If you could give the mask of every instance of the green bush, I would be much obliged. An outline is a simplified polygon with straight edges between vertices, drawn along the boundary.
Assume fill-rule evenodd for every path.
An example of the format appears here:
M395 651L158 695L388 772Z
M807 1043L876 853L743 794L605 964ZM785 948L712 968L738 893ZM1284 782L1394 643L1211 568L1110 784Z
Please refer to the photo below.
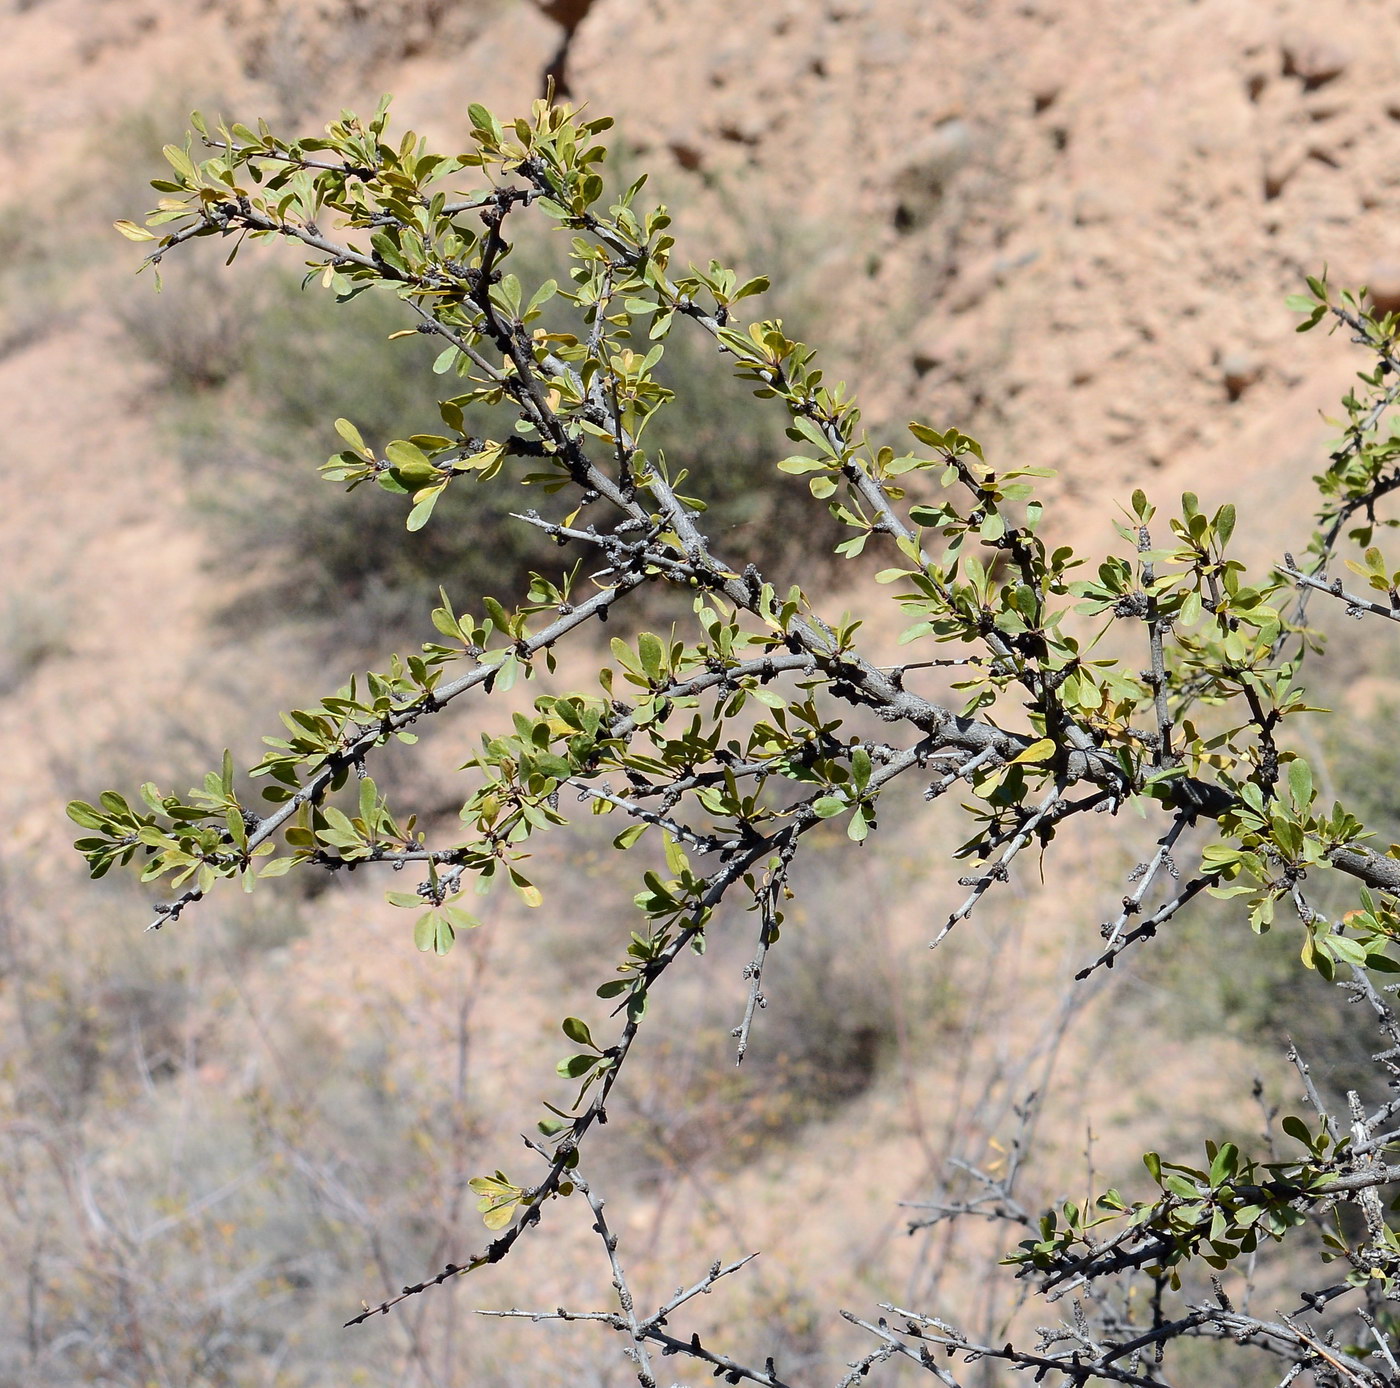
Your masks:
M616 1294L616 1310L541 1297L528 1319L589 1322L621 1333L640 1383L656 1384L650 1361L681 1353L718 1377L778 1385L774 1361L744 1363L672 1328L681 1308L748 1261L673 1273L671 1301L639 1301L617 1252L642 1220L604 1217L605 1130L666 1024L712 1029L714 972L684 967L740 921L752 942L736 1049L741 1060L780 954L811 1034L777 1080L799 1098L804 1066L835 1100L871 1084L895 1015L877 996L860 911L875 895L860 876L806 877L812 846L841 834L846 855L906 841L917 864L945 837L924 801L961 801L966 837L954 906L932 934L937 945L1036 853L1058 852L1071 824L1101 844L1140 813L1155 837L1078 981L1101 976L1204 896L1232 902L1233 969L1256 934L1291 938L1303 969L1368 1007L1384 1041L1370 1097L1337 1103L1310 1085L1262 1142L1207 1138L1202 1151L1146 1152L1121 1189L1090 1181L1037 1216L1013 1187L1027 1154L1019 1139L983 1170L954 1155L970 1197L932 1209L939 1218L1005 1221L1001 1260L1050 1304L1075 1294L1051 1329L997 1320L981 1339L926 1311L850 1319L872 1338L845 1383L898 1355L925 1369L983 1361L1069 1382L1154 1383L1170 1342L1195 1336L1269 1349L1322 1384L1388 1385L1400 1287L1400 1232L1386 1222L1400 1150L1388 1085L1400 1074L1400 1027L1382 991L1400 967L1400 852L1381 849L1320 775L1300 672L1315 665L1318 637L1295 616L1295 589L1318 590L1347 613L1400 621L1400 575L1373 544L1376 504L1400 487L1400 429L1380 430L1400 395L1400 321L1313 277L1289 307L1347 331L1371 356L1318 482L1319 508L1303 567L1287 552L1253 573L1231 547L1242 511L1185 493L1167 513L1138 488L1112 553L1089 557L1048 539L1040 468L997 465L959 428L913 422L909 440L880 441L805 344L743 304L768 286L717 263L681 270L666 210L638 202L639 185L606 205L601 134L610 125L544 99L510 125L472 105L472 148L444 159L415 138L387 139L387 101L367 123L348 113L310 142L227 126L167 150L166 203L123 233L165 259L190 239L292 241L342 302L387 291L410 305L456 387L441 432L366 443L376 399L341 405L347 381L388 399L347 343L309 341L278 325L236 382L193 391L243 407L272 399L281 429L250 434L264 456L289 457L316 404L345 414L327 476L396 494L386 508L469 549L488 513L474 505L484 485L554 506L544 529L595 552L593 583L535 591L511 608L486 593L432 610L433 640L284 717L287 730L243 779L230 752L186 797L151 786L68 806L93 876L134 864L169 890L153 924L171 926L223 884L325 872L404 873L385 894L423 955L448 955L492 889L525 912L545 904L536 848L585 815L606 816L616 853L634 855L632 910L609 913L616 940L559 1024L558 1087L511 1168L472 1176L483 1240L351 1318L357 1325L533 1244L532 1230L574 1209ZM859 615L822 613L813 589L773 583L784 536L771 533L762 571L716 548L722 515L691 498L722 487L724 469L707 458L682 478L681 436L664 459L651 424L672 407L660 370L665 340L694 331L786 424L778 473L797 480L841 528L840 554L878 553L903 633L862 629L880 594L864 592ZM516 695L467 757L454 820L419 820L372 776L391 741L433 756L420 728L458 698L475 707L533 682L533 705ZM514 227L534 215L569 229L569 293L513 255ZM1346 1342L1325 1319L1267 1321L1247 1303L1261 1273L1324 1318L1333 1293L1350 1296ZM839 900L837 943L806 932L791 899L803 889ZM680 594L686 621L658 634L633 596L647 586ZM854 1166L886 1196L899 1180L872 1127ZM576 643L579 665L560 670L560 643L606 621L611 645ZM275 545L290 568L300 548L325 564L308 524ZM419 1055L368 1042L357 1060L368 1071ZM538 1001L535 975L511 988L511 1020ZM910 877L911 864L885 857L876 870L891 892ZM1050 1054L1082 998L1071 996L1046 1029ZM1042 896L1028 919L1056 921L1064 904ZM740 1092L715 1084L731 1132ZM777 1161L756 1173L790 1188L793 1172ZM973 1013L1016 1039L1013 1018Z
M156 370L167 421L189 470L193 503L209 531L216 566L244 581L226 615L243 630L279 619L315 623L334 643L374 649L420 622L424 599L443 585L451 595L485 591L507 600L524 593L532 570L555 576L584 557L574 545L561 547L508 512L519 503L491 488L454 487L440 502L432 527L405 532L406 505L387 504L376 488L344 489L314 482L315 467L343 444L328 421L348 416L375 447L406 433L440 431L438 404L455 386L431 370L436 350L421 336L385 343L408 322L403 306L388 296L365 295L344 306L284 275L242 271L236 278L203 261L159 296L137 291L120 305L127 340ZM657 379L685 385L648 440L710 497L704 524L718 551L740 566L764 557L780 582L794 575L797 564L829 570L834 524L813 512L805 487L772 467L790 448L776 415L752 410L749 394L701 344L677 335ZM506 410L478 410L479 433L510 425ZM545 246L533 245L521 256L546 272Z

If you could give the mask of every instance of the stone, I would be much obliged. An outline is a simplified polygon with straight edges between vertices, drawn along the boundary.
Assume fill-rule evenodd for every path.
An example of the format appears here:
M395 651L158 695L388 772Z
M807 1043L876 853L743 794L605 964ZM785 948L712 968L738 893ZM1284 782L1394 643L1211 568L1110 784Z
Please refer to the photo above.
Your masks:
M947 186L972 155L973 145L972 131L965 121L955 117L942 121L931 134L916 145L905 159L894 179L894 190L898 199L894 224L902 233L918 230L933 220L941 205Z
M1220 375L1230 401L1236 401L1253 385L1259 381L1263 374L1264 364L1256 354L1246 349L1235 349L1222 354L1217 362Z
M1368 299L1373 308L1380 313L1400 312L1400 262L1393 260L1381 260L1371 264L1365 280L1368 290Z
M1312 91L1341 76L1350 64L1350 54L1335 43L1316 35L1296 35L1285 38L1282 47L1282 68L1284 75L1299 78L1305 91Z

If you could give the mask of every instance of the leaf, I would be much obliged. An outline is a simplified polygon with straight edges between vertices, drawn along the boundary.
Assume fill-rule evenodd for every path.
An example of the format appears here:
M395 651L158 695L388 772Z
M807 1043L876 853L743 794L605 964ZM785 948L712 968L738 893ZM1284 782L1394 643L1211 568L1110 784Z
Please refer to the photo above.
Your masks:
M406 522L407 531L414 532L421 530L428 521L439 497L445 488L445 483L420 492Z
M587 1025L577 1017L570 1016L563 1019L562 1030L566 1037L577 1044L587 1046L595 1050L601 1050L594 1041Z
M1012 764L1034 764L1048 761L1054 754L1056 750L1056 745L1054 741L1048 738L1043 738L1036 741L1026 748L1012 760Z
M638 637L638 653L643 670L653 684L661 683L664 648L659 638L652 633L644 632Z
M854 842L862 842L868 837L871 825L864 805L859 805L847 825L847 837Z
M341 417L335 420L334 426L338 434L353 449L363 454L368 454L369 450L358 428L348 419Z
M329 828L321 836L329 841L344 844L358 844L362 841L361 836L350 819L336 806L327 806L322 811Z
M1220 508L1215 519L1215 524L1221 549L1227 544L1233 533L1236 521L1236 509L1233 504L1227 503Z
M1288 763L1287 774L1289 787L1295 806L1300 810L1306 810L1313 800L1313 778L1309 764L1300 758L1295 758Z
M450 923L439 912L431 911L424 914L415 925L414 939L416 947L423 952L433 952L440 956L446 955L451 949L455 938L455 933Z
M104 819L92 806L83 801L71 801L66 807L66 814L72 821L81 827L95 830L103 827Z
M836 452L826 434L818 424L805 416L797 415L788 431L790 435L795 434L807 440L831 458L836 456Z
M832 818L845 812L850 807L845 800L832 796L823 796L813 802L811 807L814 814L820 819Z
M500 1230L508 1225L514 1216L515 1200L511 1199L492 1203L485 1201L479 1202L478 1208L483 1209L483 1222L486 1228L492 1231Z
M556 1067L556 1073L564 1078L577 1079L587 1074L601 1062L602 1056L583 1053L578 1053L559 1062Z
M431 463L427 456L417 445L407 440L395 440L388 444L385 451L386 458L399 472L402 480L412 487L441 477L441 471Z
M131 221L123 219L113 222L114 228L127 239L134 242L146 242L153 241L158 239L155 234Z
M1226 1142L1219 1147L1210 1169L1209 1180L1212 1187L1218 1187L1235 1175L1240 1150L1234 1143Z
M176 172L185 180L191 182L198 182L198 174L195 166L188 153L179 147L172 144L168 144L163 147L162 152L167 161Z
M908 426L910 433L921 442L935 448L943 448L946 436L925 425L912 421Z
M1342 935L1330 935L1323 938L1321 943L1333 957L1342 962L1357 968L1365 968L1367 960L1366 950L1360 942Z

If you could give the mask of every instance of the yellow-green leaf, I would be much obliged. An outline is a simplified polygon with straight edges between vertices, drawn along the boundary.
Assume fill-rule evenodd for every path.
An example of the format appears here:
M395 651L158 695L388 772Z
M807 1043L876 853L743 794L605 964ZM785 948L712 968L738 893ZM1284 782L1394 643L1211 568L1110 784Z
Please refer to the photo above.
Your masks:
M1056 745L1050 738L1042 738L1033 743L1013 759L1012 764L1023 763L1033 764L1049 760L1053 755L1056 749Z

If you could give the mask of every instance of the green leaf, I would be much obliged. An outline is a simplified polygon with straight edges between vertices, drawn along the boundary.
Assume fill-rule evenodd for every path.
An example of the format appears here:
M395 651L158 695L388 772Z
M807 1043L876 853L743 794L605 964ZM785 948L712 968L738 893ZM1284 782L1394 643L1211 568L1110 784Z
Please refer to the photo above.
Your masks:
M556 1071L562 1078L577 1079L587 1074L601 1062L602 1056L584 1053L579 1053L560 1061L556 1067Z
M95 830L102 827L104 820L92 806L83 801L71 801L66 807L66 814L72 821L81 827Z
M847 826L847 837L854 842L862 842L868 837L871 826L865 805L858 805Z
M1219 1147L1210 1169L1209 1180L1212 1187L1218 1187L1227 1180L1233 1178L1236 1172L1239 1154L1238 1148L1234 1143L1226 1142Z
M172 144L168 144L163 147L162 152L167 161L182 179L191 182L198 182L198 172L188 153L183 149Z
M441 471L431 463L426 454L415 444L407 440L396 440L387 445L385 455L388 461L393 464L403 482L412 488L441 478Z
M638 639L638 653L643 670L653 684L661 683L664 652L664 648L659 638L651 633L647 632L641 634Z
M414 935L415 946L422 952L434 952L440 956L449 953L454 941L454 932L451 924L436 911L426 912L416 923Z
M426 525L439 498L446 486L445 483L420 492L406 522L406 529L411 532L419 531Z
M1236 521L1236 509L1233 504L1227 503L1220 508L1216 515L1215 524L1220 546L1223 550L1233 533Z
M587 1025L577 1017L570 1016L565 1018L562 1024L562 1029L566 1037L577 1044L587 1046L595 1050L601 1050L594 1041Z
M363 454L368 454L369 450L358 428L348 419L342 417L336 419L334 427L343 440L354 450Z
M1309 764L1300 758L1294 758L1287 765L1287 775L1289 787L1295 806L1300 810L1306 810L1313 800L1313 778Z
M798 415L793 420L788 432L791 435L795 434L805 439L831 458L836 457L836 452L827 436L826 432L814 421L802 415Z
M114 228L127 239L134 242L146 242L153 241L158 239L155 234L131 221L123 219L113 222Z
M830 460L817 460L801 455L793 455L782 460L777 463L778 470L793 475L801 475L809 473L827 471L831 466Z
M494 1232L507 1226L513 1218L516 1203L513 1199L494 1202L485 1201L479 1202L478 1208L483 1212L483 1222L486 1228Z
M1365 968L1367 960L1366 950L1360 942L1345 936L1333 934L1322 938L1320 943L1336 960L1358 968Z
M329 828L321 835L329 841L352 845L362 842L361 836L349 818L336 806L326 806L322 812Z

